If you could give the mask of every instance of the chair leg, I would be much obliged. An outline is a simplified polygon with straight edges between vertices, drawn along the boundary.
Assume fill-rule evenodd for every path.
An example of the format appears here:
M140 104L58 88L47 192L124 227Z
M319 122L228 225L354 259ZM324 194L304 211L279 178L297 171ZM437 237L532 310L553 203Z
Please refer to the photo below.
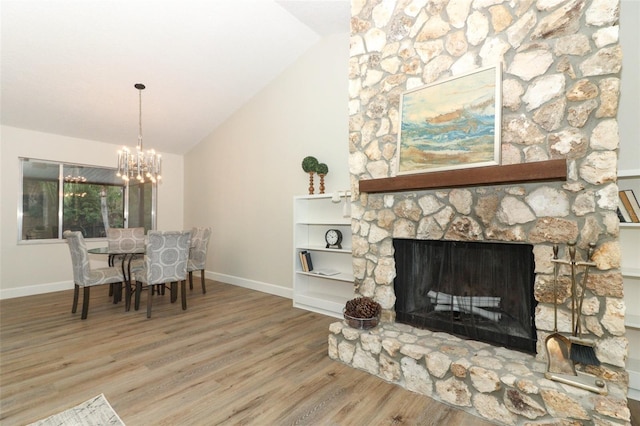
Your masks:
M76 284L74 284L74 293L72 309L72 313L76 313L77 309L78 300L79 296L79 286Z
M201 279L202 293L205 294L206 294L205 277L205 269L201 270Z
M113 283L112 282L111 287L113 290L113 303L115 304L119 303L122 299L122 283Z
M82 310L81 319L86 319L88 315L89 300L90 292L90 287L88 286L84 286L83 289L83 305Z
M186 290L186 280L182 280L184 281L181 281L181 293L182 305L182 309L185 310L187 309Z
M134 308L136 311L139 310L142 287L142 283L140 281L136 281L135 298ZM149 288L149 295L151 295L151 291Z
M177 290L178 292L177 286L177 282L171 282L170 285L170 297L171 303L174 303L177 299Z
M152 291L151 291L153 286L150 285L149 288L147 302L147 318L151 318L152 300Z
M193 290L193 271L189 271L188 273L189 281L189 286L190 290Z
M127 313L130 309L131 303L131 287L130 283L125 281L125 310Z
M109 287L109 294L108 292L109 297L115 296L114 295L114 286L116 285L115 283L111 283ZM114 267L114 259L115 255L109 255L108 258L108 266L112 267L113 265ZM114 303L116 303L115 301L114 299Z

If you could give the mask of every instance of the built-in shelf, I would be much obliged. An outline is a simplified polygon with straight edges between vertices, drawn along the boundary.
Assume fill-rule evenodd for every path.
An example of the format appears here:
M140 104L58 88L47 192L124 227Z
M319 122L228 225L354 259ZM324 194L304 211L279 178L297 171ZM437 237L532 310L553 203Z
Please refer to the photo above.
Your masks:
M341 319L345 302L354 296L353 284L354 280L351 244L352 237L351 228L351 219L345 210L348 193L335 203L331 194L314 195L294 197L294 206L293 285L293 306ZM341 248L326 247L325 232L332 228L339 230L343 236ZM307 273L303 270L299 256L300 251L308 251L312 260L313 270Z
M628 277L636 277L636 278L640 277L640 268L632 267L623 267L621 271L623 276Z
M640 329L640 315L626 314L625 315L625 325L628 327L633 328Z
M551 181L566 181L567 174L566 159L496 166L490 166L405 175L385 178L359 180L359 192L375 193L462 187L486 185L495 185Z
M629 374L629 385L628 398L640 400L640 360L637 355L640 345L640 309L637 304L640 294L640 265L638 261L640 253L640 247L637 242L640 234L640 223L621 222L619 240L622 257L621 261L622 265L621 270L624 281L624 295L626 307L625 318L626 334L629 344L629 357L627 361L627 370ZM632 189L636 194L640 194L640 169L625 169L618 171L618 186L620 190Z
M317 272L310 272L296 271L297 274L305 275L310 276L316 277L321 279L334 280L343 281L353 283L355 277L351 274L343 273L339 273L331 275L322 274Z
M617 175L619 178L623 178L632 177L632 178L640 176L640 169L624 169L618 171Z
M342 253L346 253L351 254L352 250L349 248L338 249L332 248L325 248L325 246L313 245L306 245L302 244L296 248L301 249L311 250L321 252Z
M620 227L623 228L640 228L640 223L621 222L620 223Z

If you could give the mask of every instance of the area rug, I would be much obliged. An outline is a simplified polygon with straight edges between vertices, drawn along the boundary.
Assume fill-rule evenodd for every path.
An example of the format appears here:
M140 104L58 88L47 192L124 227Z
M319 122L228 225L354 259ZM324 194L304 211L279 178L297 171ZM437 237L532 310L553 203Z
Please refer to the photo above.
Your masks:
M28 426L102 426L106 425L125 426L125 425L111 406L103 394L101 394L74 407L34 423Z

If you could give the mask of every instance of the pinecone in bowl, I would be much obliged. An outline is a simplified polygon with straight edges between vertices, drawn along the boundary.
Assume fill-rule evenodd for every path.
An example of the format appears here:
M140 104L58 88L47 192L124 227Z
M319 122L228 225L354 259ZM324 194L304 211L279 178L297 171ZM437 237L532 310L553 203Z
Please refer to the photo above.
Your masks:
M360 329L367 329L372 328L378 325L381 312L381 306L371 298L367 297L359 297L348 301L347 300L343 313L345 319L350 327Z

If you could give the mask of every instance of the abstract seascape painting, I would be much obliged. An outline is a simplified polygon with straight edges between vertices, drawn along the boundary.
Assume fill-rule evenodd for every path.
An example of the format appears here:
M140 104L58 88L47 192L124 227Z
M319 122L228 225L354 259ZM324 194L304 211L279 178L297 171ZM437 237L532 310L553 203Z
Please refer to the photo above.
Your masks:
M479 69L406 92L402 95L400 109L401 124L398 140L397 175L430 172L500 164L501 96L501 65L496 65Z

